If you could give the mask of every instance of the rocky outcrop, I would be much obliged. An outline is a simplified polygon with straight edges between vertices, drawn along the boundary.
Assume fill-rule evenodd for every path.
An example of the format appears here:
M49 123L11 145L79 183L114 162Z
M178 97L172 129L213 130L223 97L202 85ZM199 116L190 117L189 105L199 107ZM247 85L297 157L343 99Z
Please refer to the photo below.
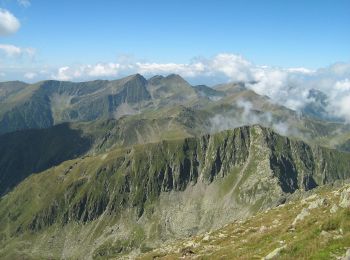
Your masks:
M19 234L33 233L38 239L45 233L54 234L58 242L62 237L77 236L87 245L91 245L90 255L98 247L99 253L104 254L104 243L112 244L121 252L152 245L157 242L171 238L188 236L219 227L235 219L246 217L262 209L280 204L291 193L299 189L308 190L318 185L350 177L350 155L319 147L310 146L302 142L283 137L266 128L257 125L243 127L197 138L190 138L136 146L126 149L117 149L106 154L86 157L72 161L68 161L43 173L30 177L0 201L0 228L2 237L19 237ZM72 233L72 225L77 229ZM58 246L66 248L66 244Z

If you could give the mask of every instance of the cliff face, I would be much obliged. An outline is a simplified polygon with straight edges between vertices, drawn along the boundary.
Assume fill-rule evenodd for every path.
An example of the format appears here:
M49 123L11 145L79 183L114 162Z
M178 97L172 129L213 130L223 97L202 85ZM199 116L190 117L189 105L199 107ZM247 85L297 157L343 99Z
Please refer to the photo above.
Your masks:
M300 141L293 140L280 136L268 129L257 126L251 126L200 137L136 146L132 148L116 150L101 155L82 158L65 162L40 174L29 177L0 200L0 244L4 247L0 251L0 256L8 256L12 248L25 244L20 253L28 257L46 256L61 257L83 257L116 256L137 248L143 250L156 245L163 240L191 235L219 227L235 219L246 217L262 209L282 203L288 195L299 189L308 190L319 185L350 177L350 154L319 147L312 147Z

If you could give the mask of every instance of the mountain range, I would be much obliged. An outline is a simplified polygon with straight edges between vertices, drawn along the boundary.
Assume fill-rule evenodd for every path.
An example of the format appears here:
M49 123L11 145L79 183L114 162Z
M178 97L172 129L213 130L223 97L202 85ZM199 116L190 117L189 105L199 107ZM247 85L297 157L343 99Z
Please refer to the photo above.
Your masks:
M150 257L162 244L197 236L222 228L235 221L241 221L287 203L316 190L346 182L350 177L350 126L337 118L327 116L324 109L327 101L321 91L312 90L315 102L298 112L272 102L269 97L256 94L245 82L234 82L211 87L203 85L192 86L179 75L157 76L147 79L138 74L115 80L99 80L86 82L46 81L30 84L16 81L0 83L0 257L4 259L101 259ZM336 252L330 247L324 256L329 257L336 253L345 253L346 248ZM190 247L184 254L192 258L195 248ZM251 257L250 252L239 257ZM168 250L168 255L175 252Z

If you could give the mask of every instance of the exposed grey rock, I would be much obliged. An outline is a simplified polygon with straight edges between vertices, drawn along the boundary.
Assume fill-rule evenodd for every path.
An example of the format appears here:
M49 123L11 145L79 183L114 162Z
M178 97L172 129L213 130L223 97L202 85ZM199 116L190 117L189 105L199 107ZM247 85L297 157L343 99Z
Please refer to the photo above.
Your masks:
M207 233L203 238L202 240L205 241L209 241L210 239L210 237Z
M226 235L222 233L221 233L217 236L220 238L226 238L228 236Z
M348 189L344 189L341 193L340 197L340 201L339 206L343 208L347 208L350 207L350 188L346 188Z
M302 210L297 216L294 220L292 224L294 227L297 223L297 222L301 221L310 214L309 210L307 208L303 208Z
M345 256L341 259L343 260L350 260L350 249L347 249Z
M336 239L334 240L339 239L343 238L343 236L341 235L336 235L332 237L334 238L332 239Z
M263 259L263 260L276 259L280 254L282 250L286 248L286 245L283 246L278 248L277 248L271 252L266 256Z
M305 203L313 200L317 198L319 196L316 194L312 194L314 195L311 195L303 199L302 202Z
M339 208L335 203L331 208L330 211L331 214L333 214L337 212Z
M326 200L324 198L320 198L316 200L311 202L309 205L308 209L313 209L318 208L325 205L326 204Z
M331 235L329 232L322 230L320 234L321 236L326 237L330 237Z

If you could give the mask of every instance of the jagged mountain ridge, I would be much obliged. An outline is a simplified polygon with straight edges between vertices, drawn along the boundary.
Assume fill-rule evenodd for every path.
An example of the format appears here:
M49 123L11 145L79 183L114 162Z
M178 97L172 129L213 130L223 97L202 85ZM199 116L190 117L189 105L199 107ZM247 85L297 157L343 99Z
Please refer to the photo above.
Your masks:
M67 122L92 121L98 119L105 119L119 117L124 113L116 115L119 106L123 104L128 104L132 110L136 113L154 103L166 105L172 102L182 102L192 98L196 98L196 93L189 84L178 75L169 75L158 80L150 79L148 82L143 76L136 74L117 80L110 81L104 80L100 80L76 83L70 82L49 80L30 85L19 82L10 82L6 84L16 85L19 89L10 93L2 95L3 99L0 105L0 133L4 133L22 129L33 128L46 128L58 123ZM5 86L1 88L5 92Z
M286 197L298 190L308 190L320 185L350 178L350 154L315 146L310 146L302 142L283 137L268 129L256 125L204 136L144 145L137 145L132 148L113 150L105 154L90 156L66 162L45 172L28 178L0 200L0 223L1 237L2 248L0 255L18 257L12 248L22 248L19 254L29 258L44 257L58 258L63 257L74 258L99 257L116 257L141 247L143 251L158 244L163 239L182 237L217 228L236 218L245 217L267 207L277 205L284 202ZM19 245L24 243L28 244L24 248Z
M88 121L95 120L99 118L110 118L117 106L126 102L132 104L141 103L150 99L150 95L146 87L147 81L139 74L119 80L111 81L97 81L76 83L55 81L45 81L25 87L23 90L7 97L0 106L1 126L0 132L3 133L21 129L32 128L45 128L61 122L82 121Z
M342 133L349 132L349 126L325 121L319 121L311 119L306 116L302 117L296 112L273 103L267 97L258 95L254 92L246 88L244 82L222 84L211 88L203 85L199 86L192 86L178 75L172 74L168 76L155 76L147 80L140 75L136 74L117 80L100 80L85 82L45 81L30 85L19 82L11 82L1 83L0 88L3 93L0 105L0 134L23 129L46 128L65 122L93 122L97 120L119 119L125 116L140 115L141 120L151 118L172 120L172 110L184 108L194 110L195 114L206 114L205 123L201 127L207 132L214 132L233 128L244 125L259 124L278 130L282 129L282 134L297 136L308 141L322 136L322 144L337 147L339 141L335 138L337 129ZM309 112L313 115L315 108ZM348 140L341 140L341 144ZM9 93L8 89L13 89ZM199 134L204 134L203 130Z
M2 99L0 105L0 133L12 132L16 130L36 128L46 128L60 123L69 122L93 121L98 119L119 118L125 115L143 113L149 111L166 107L183 106L197 108L233 103L237 101L229 98L225 101L219 101L223 98L239 96L245 93L242 98L254 99L255 103L264 102L264 98L248 90L242 82L219 85L211 88L204 85L198 86L192 86L178 75L173 74L166 76L155 76L147 80L142 76L137 74L117 80L99 80L79 83L49 80L30 85L20 82L13 82L1 83L0 90L6 94L0 95ZM274 105L275 110L281 109L282 107Z
M314 121L299 117L295 112L283 107L271 103L267 97L263 97L245 88L243 83L220 85L214 89L204 86L191 86L178 75L160 76L153 77L147 81L140 75L133 75L117 81L98 81L78 83L51 81L42 82L39 86L23 85L20 89L27 90L24 101L32 91L33 96L40 96L38 100L31 98L23 103L22 107L28 109L29 121L34 120L31 127L48 127L44 132L37 129L17 131L0 136L1 153L0 158L0 194L4 194L29 175L49 168L64 160L73 159L85 154L98 153L112 147L123 147L152 142L202 135L251 124L262 124L267 127L277 128L281 125L284 130L281 134L296 136L305 140L328 145L327 141L328 137L333 135L341 141L333 142L331 138L332 147L347 149L344 145L333 145L339 143L345 143L348 139L346 134L340 140L339 131L347 133L346 125ZM31 140L41 140L41 134L45 134L56 141L52 143L68 144L67 148L59 144L60 149L51 149L41 142L36 143ZM77 120L92 120L84 123L77 122L55 127L49 125L62 121L72 121L78 113ZM21 115L21 104L5 115ZM16 117L11 119L12 126L25 122L21 118L17 122ZM74 135L78 141L73 143L69 138ZM84 149L75 149L81 146L80 141L84 143ZM21 154L21 158L14 159L16 153ZM118 119L103 119L112 116ZM46 126L46 114L49 119ZM35 111L30 111L35 106ZM40 115L37 119L37 111Z

